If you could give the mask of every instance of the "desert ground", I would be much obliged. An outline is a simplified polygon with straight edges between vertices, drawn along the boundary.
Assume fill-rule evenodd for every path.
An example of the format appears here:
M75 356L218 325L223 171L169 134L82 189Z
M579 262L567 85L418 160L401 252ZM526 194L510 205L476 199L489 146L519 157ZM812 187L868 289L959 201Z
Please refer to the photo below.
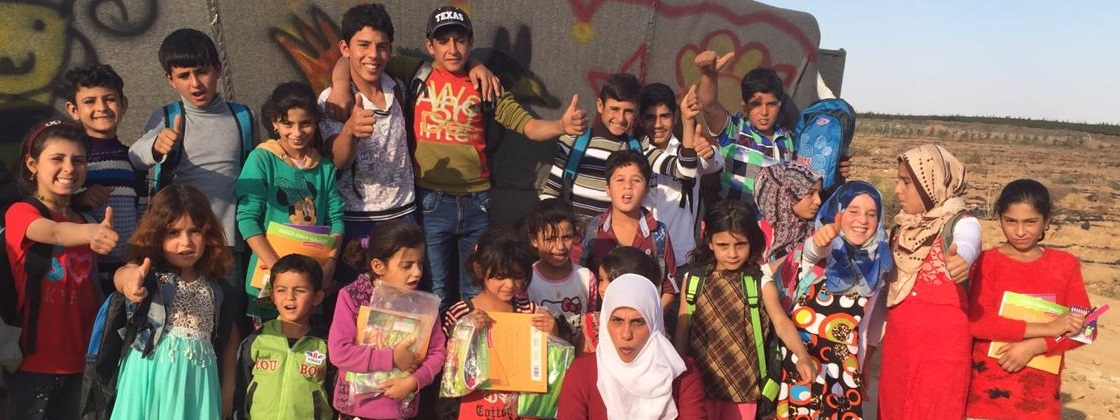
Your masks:
M1018 178L1033 178L1049 186L1055 205L1055 214L1043 245L1073 253L1081 259L1083 277L1092 303L1098 306L1107 303L1114 308L1120 307L1120 212L1120 138L1059 131L971 123L867 121L857 122L857 133L852 146L854 177L874 182L888 198L892 196L899 152L924 143L941 143L967 166L969 187L968 201L982 222L985 249L1002 243L1003 235L991 214L991 208L1003 185ZM1111 328L1120 328L1120 309L1115 309L1103 316L1097 341L1067 354L1061 395L1064 419L1099 419L1120 418L1120 357L1120 338ZM883 130L883 124L895 125L892 130ZM927 135L897 134L922 132Z

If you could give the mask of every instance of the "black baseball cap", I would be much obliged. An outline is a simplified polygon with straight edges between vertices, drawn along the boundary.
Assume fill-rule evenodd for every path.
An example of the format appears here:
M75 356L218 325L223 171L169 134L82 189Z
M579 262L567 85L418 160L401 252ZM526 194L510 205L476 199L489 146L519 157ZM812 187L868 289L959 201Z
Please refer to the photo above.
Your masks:
M440 29L455 26L461 27L469 38L473 38L473 30L471 21L465 12L458 8L451 6L443 6L433 11L428 19L426 37L431 38Z

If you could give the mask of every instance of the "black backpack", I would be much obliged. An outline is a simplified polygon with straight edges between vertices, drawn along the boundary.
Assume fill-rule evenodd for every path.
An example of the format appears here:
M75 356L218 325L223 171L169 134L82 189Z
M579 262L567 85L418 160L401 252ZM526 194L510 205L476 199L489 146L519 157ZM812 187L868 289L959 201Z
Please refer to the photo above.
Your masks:
M26 275L25 297L23 306L18 306L18 297L16 291L14 276L7 252L0 253L0 266L5 270L0 278L0 318L9 325L20 327L26 314L28 324L22 335L21 350L25 356L35 352L42 279L49 271L54 245L42 243L34 243L26 253L24 268ZM50 210L40 201L33 197L26 197L21 201L31 205L38 211L41 216L48 219L52 218ZM0 228L1 234L5 228Z

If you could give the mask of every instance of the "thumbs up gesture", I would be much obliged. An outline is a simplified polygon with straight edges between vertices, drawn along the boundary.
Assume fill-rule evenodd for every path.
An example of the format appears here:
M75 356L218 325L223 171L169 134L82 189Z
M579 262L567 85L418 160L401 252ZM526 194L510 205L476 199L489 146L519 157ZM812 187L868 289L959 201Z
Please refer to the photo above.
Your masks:
M690 88L682 98L680 104L681 118L687 125L689 120L694 120L700 114L701 110L696 93L697 85L690 85Z
M718 56L713 50L706 50L698 54L694 59L694 63L701 72L710 74L713 73L717 73L721 70L734 58L735 52L733 51L729 52L722 56Z
M154 157L158 160L169 153L177 142L181 140L181 136L183 125L182 115L176 115L170 127L163 129L158 135L153 144Z
M107 255L116 245L119 238L112 226L112 216L113 212L112 207L106 207L104 220L98 224L91 223L86 225L89 232L89 244L91 249L95 252L102 255Z
M586 112L578 107L578 95L574 94L569 105L561 118L561 123L563 127L564 133L573 136L577 136L583 133L588 128L588 120Z
M374 130L375 120L375 115L373 110L364 109L362 96L359 94L354 94L354 105L350 113L349 118L346 123L352 136L355 141L372 136Z
M145 258L139 266L132 264L126 265L117 270L114 276L114 284L118 292L131 301L138 303L148 296L148 292L143 285L144 281L151 269L152 265L150 258Z
M840 231L840 218L841 214L837 214L836 220L832 223L823 226L815 231L812 236L813 242L816 247L822 249L828 247L831 243L838 235Z
M961 256L958 253L956 244L952 244L946 252L944 258L944 262L951 279L958 284L966 280L969 268L968 262Z

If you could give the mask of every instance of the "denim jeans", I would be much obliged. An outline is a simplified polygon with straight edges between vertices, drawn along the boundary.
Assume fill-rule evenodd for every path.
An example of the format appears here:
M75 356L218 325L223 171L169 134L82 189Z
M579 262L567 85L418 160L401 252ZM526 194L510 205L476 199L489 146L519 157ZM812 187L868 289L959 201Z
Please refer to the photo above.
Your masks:
M441 312L458 300L472 297L480 293L480 287L473 285L466 262L468 257L472 253L479 238L489 227L489 214L490 200L488 191L471 193L463 195L454 195L431 190L419 189L426 246L425 283L431 284L431 291L441 298ZM456 278L458 282L458 295L452 295Z

